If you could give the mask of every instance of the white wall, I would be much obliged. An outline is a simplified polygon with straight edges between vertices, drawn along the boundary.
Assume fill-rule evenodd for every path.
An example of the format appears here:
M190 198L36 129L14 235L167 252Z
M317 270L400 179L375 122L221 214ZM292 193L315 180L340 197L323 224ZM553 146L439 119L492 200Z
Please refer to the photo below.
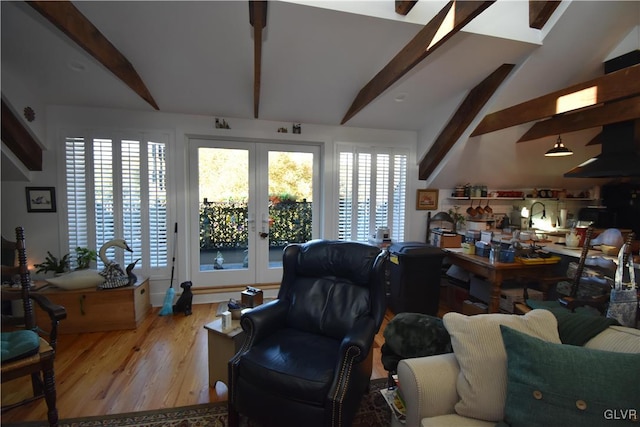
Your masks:
M63 129L133 130L151 132L163 132L169 135L170 152L169 167L171 189L175 192L176 198L171 209L170 223L176 221L180 224L186 224L189 188L188 175L188 137L193 136L224 136L236 139L251 139L258 142L286 141L291 142L319 142L324 147L323 182L323 211L325 215L322 227L324 238L335 238L337 220L336 179L336 166L334 160L335 144L341 142L354 142L375 145L395 145L409 148L412 156L409 162L408 202L406 232L406 240L424 240L426 226L426 216L423 211L415 211L415 192L419 185L415 158L417 133L407 131L379 130L353 128L342 126L322 126L302 123L302 134L276 133L279 127L291 127L291 123L236 119L224 117L231 126L231 130L214 129L214 117L186 115L157 112L145 112L56 106L47 108L46 144L50 149L44 153L44 171L35 173L31 182L2 182L2 234L7 237L14 237L14 227L25 226L30 264L41 262L49 249L55 256L67 252L61 233L62 219L60 213L65 209L61 195L65 183L59 166L62 160ZM25 186L56 186L58 203L57 213L26 213ZM177 251L184 256L176 257L176 276L179 281L188 280L188 245L185 238L179 239ZM152 304L161 305L171 276L168 271L163 277L151 277L151 292ZM215 301L229 299L221 294Z

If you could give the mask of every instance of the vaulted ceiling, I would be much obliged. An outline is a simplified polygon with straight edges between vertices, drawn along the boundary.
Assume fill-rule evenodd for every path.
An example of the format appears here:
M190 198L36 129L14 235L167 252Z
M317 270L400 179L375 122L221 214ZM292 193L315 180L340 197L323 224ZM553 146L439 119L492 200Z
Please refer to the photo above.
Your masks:
M416 131L419 135L418 158L428 153L447 134L449 147L440 157L454 167L445 172L438 161L429 174L432 184L450 185L454 172L457 180L472 180L463 165L479 157L474 141L493 151L503 143L514 149L515 143L533 123L517 124L473 138L471 132L487 114L602 75L602 63L626 38L640 49L640 36L633 40L640 24L640 2L521 1L469 2L466 22L460 9L453 26L456 30L422 53L412 43L424 34L437 41L448 3L443 1L398 2L383 0L352 2L322 1L289 2L205 1L75 1L71 6L84 16L89 27L69 25L69 10L52 15L50 2L2 2L2 90L5 97L15 84L37 93L42 105L70 105L178 113L266 120ZM472 91L504 64L513 64L481 103L471 98ZM106 41L88 48L77 38L83 33L103 35ZM574 158L591 156L595 149L579 150ZM545 174L533 173L533 179L545 182ZM597 129L575 137L590 139ZM461 108L471 102L472 110Z

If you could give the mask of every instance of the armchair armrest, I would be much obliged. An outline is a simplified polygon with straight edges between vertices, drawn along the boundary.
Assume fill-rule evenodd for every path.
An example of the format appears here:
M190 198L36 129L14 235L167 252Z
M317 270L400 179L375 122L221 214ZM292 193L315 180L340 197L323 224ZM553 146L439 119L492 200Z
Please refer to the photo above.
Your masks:
M398 365L398 379L406 405L407 411L406 425L418 426L423 418L455 413L454 405L459 401L456 385L460 369L454 353L447 353L439 355L401 360Z
M376 332L374 319L370 317L363 317L357 321L355 325L343 339L340 346L340 351L343 360L346 356L349 348L356 346L360 351L360 355L354 358L355 362L358 363L367 358L373 343L373 338Z
M288 306L282 300L278 299L259 306L243 314L241 320L241 325L247 336L245 340L245 344L249 343L247 348L255 342L259 342L263 337L271 335L274 331L283 327L286 323L286 318L288 311Z

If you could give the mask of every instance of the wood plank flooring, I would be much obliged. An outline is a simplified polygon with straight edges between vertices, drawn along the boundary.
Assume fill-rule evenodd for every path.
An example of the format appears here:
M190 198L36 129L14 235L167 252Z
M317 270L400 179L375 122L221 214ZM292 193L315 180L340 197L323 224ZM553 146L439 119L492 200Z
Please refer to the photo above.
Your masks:
M215 388L210 388L208 382L207 332L203 326L215 318L217 304L199 304L193 306L193 313L190 317L179 314L163 317L158 315L159 308L154 308L139 327L135 330L60 335L55 367L59 415L61 419L157 409L227 400L227 387L219 382ZM46 420L46 407L44 399L12 410L2 416L2 422L13 422ZM27 396L30 391L30 380L24 378L2 384L2 404L17 401ZM388 311L379 333L375 339L373 379L386 377L387 373L380 362L380 348L384 342L382 332L394 313Z

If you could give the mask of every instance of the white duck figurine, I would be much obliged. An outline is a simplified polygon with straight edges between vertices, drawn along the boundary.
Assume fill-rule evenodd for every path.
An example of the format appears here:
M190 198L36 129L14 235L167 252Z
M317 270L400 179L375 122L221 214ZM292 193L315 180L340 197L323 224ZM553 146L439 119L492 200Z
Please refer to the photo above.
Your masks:
M94 288L101 285L105 282L105 277L101 275L99 271L86 269L84 270L77 270L57 277L45 279L47 282L62 289L68 290L88 288ZM99 257L106 267L114 262L107 259L106 251L111 247L118 247L128 251L133 252L124 239L117 238L107 242L99 249Z

